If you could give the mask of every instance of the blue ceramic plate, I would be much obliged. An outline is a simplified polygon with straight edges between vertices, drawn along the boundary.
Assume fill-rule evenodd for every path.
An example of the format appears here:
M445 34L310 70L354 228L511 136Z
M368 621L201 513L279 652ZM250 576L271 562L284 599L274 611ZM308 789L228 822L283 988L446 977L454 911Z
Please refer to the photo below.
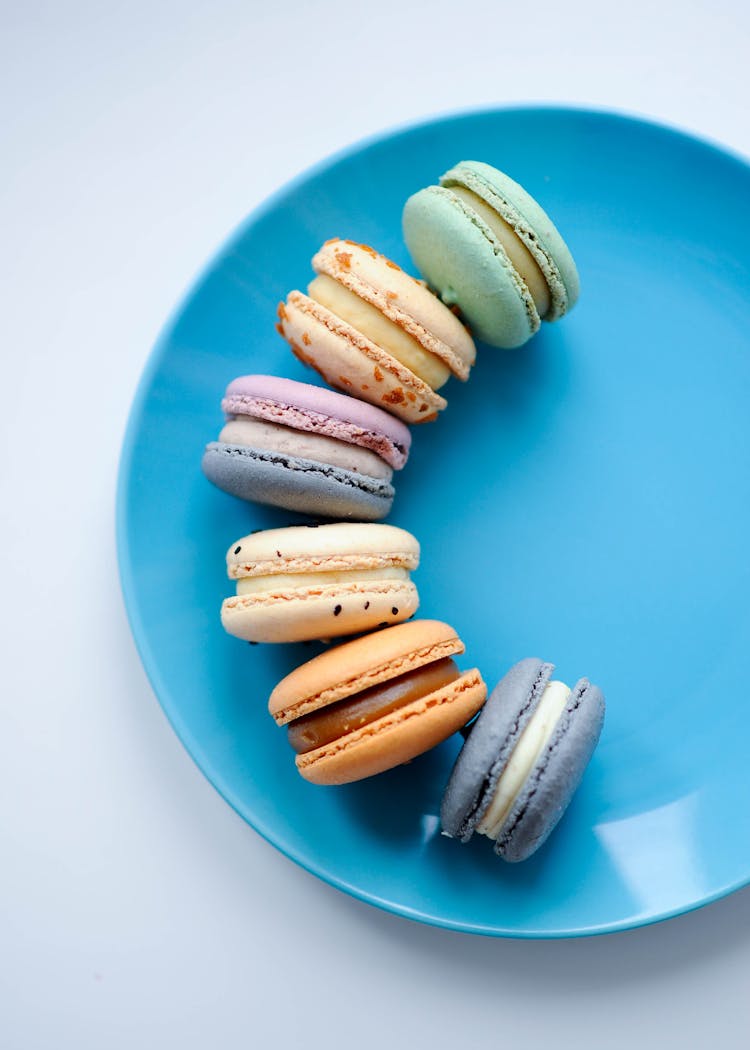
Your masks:
M157 695L180 738L211 782L253 827L297 863L348 893L413 919L468 932L524 937L569 936L629 928L692 909L750 881L750 786L746 673L750 642L750 208L750 170L744 162L705 142L636 119L570 109L522 108L463 114L412 127L356 146L296 180L255 211L208 266L154 350L133 407L121 464L117 529L123 588L136 641ZM311 787L297 776L289 746L266 712L266 698L278 679L317 650L308 646L249 646L225 635L219 624L219 604L231 589L224 570L224 550L243 533L296 520L284 512L245 505L211 487L198 470L203 444L218 435L222 389L237 374L268 371L314 382L273 329L277 302L310 279L310 257L323 240L335 234L369 243L409 268L399 229L405 197L463 158L479 158L505 169L539 199L565 234L581 271L582 297L574 312L516 352L481 347L469 383L449 383L449 408L438 422L415 430L413 455L400 477L391 522L414 532L422 543L421 614L451 621L468 644L463 667L478 666L491 686L515 660L531 654L555 662L564 682L586 675L603 687L609 703L604 735L573 804L549 843L525 865L505 866L480 836L464 847L439 835L437 813L459 739L387 775L336 790Z

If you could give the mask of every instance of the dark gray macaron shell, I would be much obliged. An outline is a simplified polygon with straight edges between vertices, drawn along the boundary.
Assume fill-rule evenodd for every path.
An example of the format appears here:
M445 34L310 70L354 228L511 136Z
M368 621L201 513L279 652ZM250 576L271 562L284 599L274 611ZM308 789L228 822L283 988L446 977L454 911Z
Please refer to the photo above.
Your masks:
M514 665L494 689L471 728L457 760L443 797L440 821L446 834L468 841L490 802L497 782L507 763L543 692L553 667L536 658L527 658Z
M515 664L494 690L474 724L456 762L443 798L441 820L444 832L465 842L469 840L490 804L498 782L519 739L536 709L553 670L553 666L531 657ZM507 861L525 860L544 842L562 816L579 784L600 735L604 714L604 699L600 690L582 678L571 691L568 701L550 740L523 785L495 843L495 851Z
M566 707L547 746L524 784L495 843L495 851L507 861L515 862L525 860L544 843L564 813L579 785L599 739L604 719L605 703L601 689L582 678L571 691Z
M389 482L359 474L342 468L284 454L218 442L208 444L202 458L202 469L207 478L221 489L239 498L317 516L376 522L390 512L394 496L394 488Z

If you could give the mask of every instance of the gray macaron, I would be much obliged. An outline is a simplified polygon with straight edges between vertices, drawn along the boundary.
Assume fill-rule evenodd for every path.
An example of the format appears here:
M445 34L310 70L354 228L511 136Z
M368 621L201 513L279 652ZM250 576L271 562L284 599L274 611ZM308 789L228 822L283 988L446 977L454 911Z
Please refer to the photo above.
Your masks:
M533 762L503 819L495 838L495 852L505 860L514 862L526 859L543 844L562 816L578 786L599 739L604 719L605 703L601 689L582 678L570 691L549 737ZM441 821L444 834L467 842L481 823L493 800L499 782L519 741L537 708L551 676L553 665L530 657L514 665L496 687L470 730L454 767L442 800Z
M203 456L202 469L207 478L221 489L240 498L317 516L364 521L378 521L390 512L395 490L388 480L374 478L338 467L281 453L218 442L208 443Z

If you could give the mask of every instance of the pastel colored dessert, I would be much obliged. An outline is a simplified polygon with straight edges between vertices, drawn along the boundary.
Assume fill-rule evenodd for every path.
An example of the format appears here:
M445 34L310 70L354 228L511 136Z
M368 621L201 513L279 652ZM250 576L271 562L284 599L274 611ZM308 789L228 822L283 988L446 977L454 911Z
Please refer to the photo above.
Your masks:
M571 690L561 682L550 681L553 665L532 658L518 662L496 687L470 731L454 767L442 801L441 822L445 834L467 842L475 831L493 839L495 852L505 860L513 862L525 860L545 842L569 804L597 744L604 719L605 703L601 690L582 678Z
M437 392L452 374L465 381L475 360L475 348L471 336L453 313L421 283L404 272L397 265L365 245L334 238L324 244L311 262L317 275L305 294L294 290L279 307L277 328L300 360L318 372L331 385L385 409L407 422L415 423L433 420L448 402Z
M275 687L269 701L269 711L280 726L288 726L289 741L296 753L296 766L305 780L322 785L344 784L377 774L410 760L440 743L461 728L474 716L486 697L486 688L478 670L460 671L452 658L466 649L454 629L439 621L417 620L362 637L319 655L292 672Z
M510 348L522 345L539 329L541 320L554 321L571 309L579 297L579 277L571 253L546 212L519 184L489 164L476 161L462 161L440 178L440 185L420 190L407 200L403 214L403 232L407 247L418 270L446 304L457 307L476 338L491 345Z
M317 526L298 526L260 531L237 540L226 554L228 577L237 581L237 594L224 600L220 620L228 633L244 640L258 642L287 642L330 638L361 632L407 620L418 608L418 591L408 575L419 563L419 542L409 533L394 526L366 523L336 523Z
M362 401L319 387L273 376L251 375L237 378L229 384L221 406L228 419L216 442L208 443L201 462L205 475L221 489L241 498L314 515L371 521L385 517L391 508L395 492L391 483L393 470L402 468L407 459L412 437L407 427L388 413Z

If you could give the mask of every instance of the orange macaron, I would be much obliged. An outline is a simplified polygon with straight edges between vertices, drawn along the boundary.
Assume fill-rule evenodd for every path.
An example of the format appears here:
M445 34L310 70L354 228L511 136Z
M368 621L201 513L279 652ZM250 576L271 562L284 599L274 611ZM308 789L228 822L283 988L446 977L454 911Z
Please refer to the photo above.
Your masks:
M452 659L466 650L456 631L445 623L431 620L415 620L366 635L327 651L297 668L277 685L269 698L269 711L279 726L287 726L290 743L296 752L296 765L301 775L310 782L323 785L343 784L372 776L415 758L461 729L478 712L486 697L486 687L477 668L462 672Z

